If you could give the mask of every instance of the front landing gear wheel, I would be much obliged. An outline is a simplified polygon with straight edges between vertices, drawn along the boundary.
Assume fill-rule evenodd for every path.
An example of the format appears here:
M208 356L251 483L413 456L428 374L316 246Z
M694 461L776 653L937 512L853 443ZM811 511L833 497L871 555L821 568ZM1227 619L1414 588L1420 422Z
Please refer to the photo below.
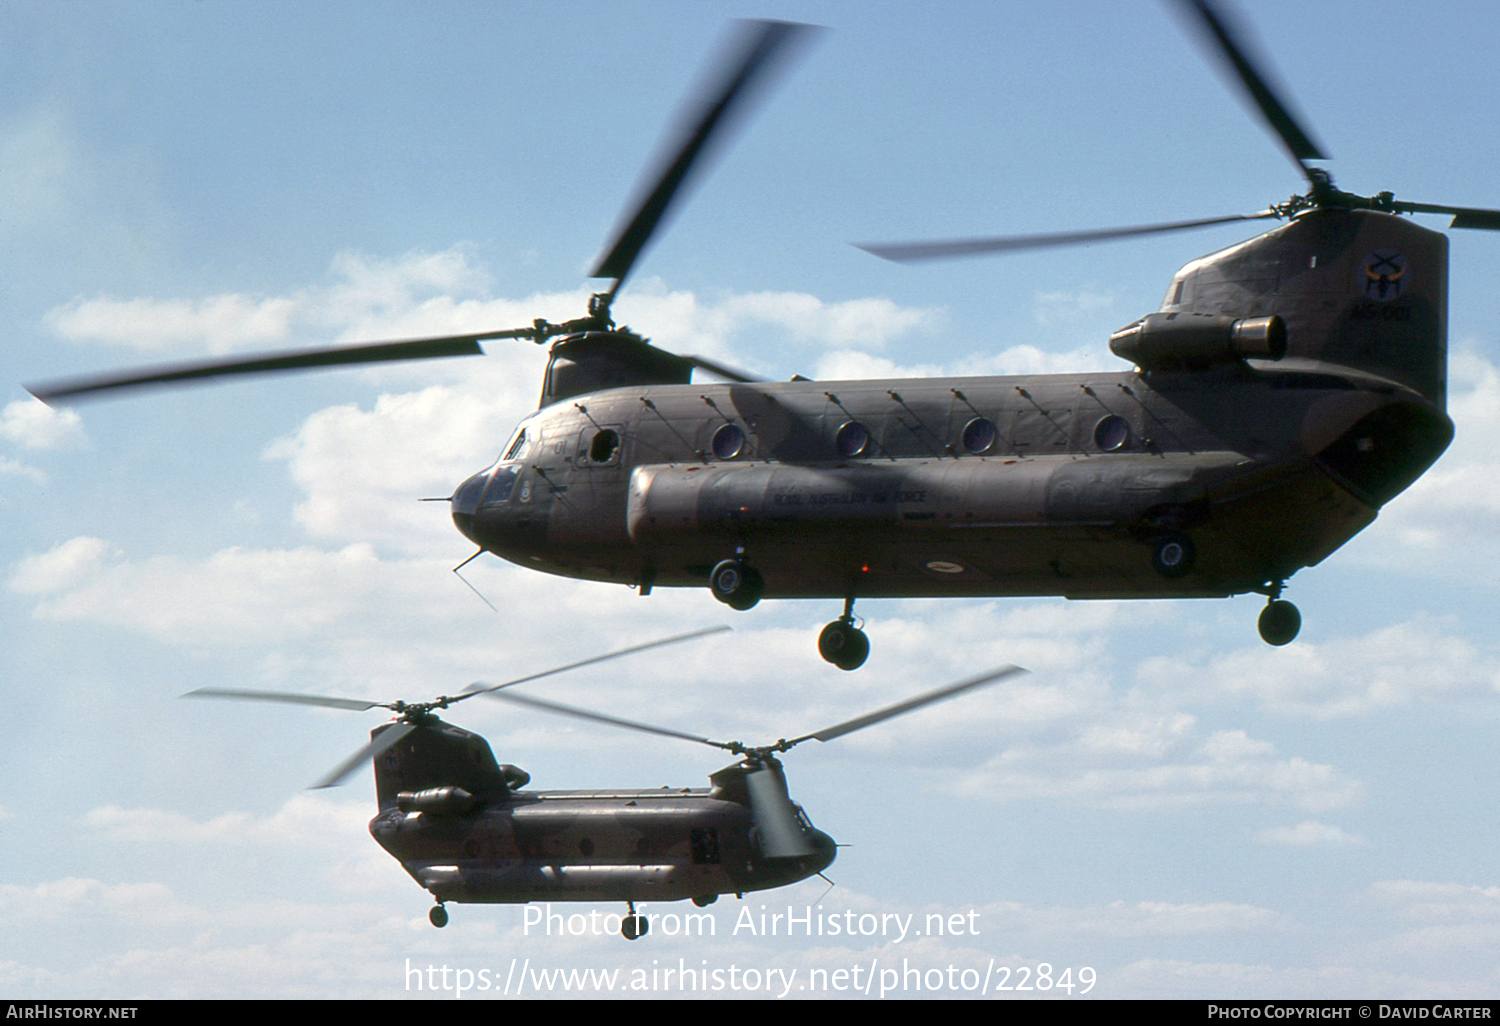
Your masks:
M1261 638L1267 643L1274 646L1283 646L1295 639L1300 631L1301 621L1300 613L1295 605L1289 601L1277 599L1270 601L1260 615L1258 621L1258 628Z
M1153 548L1152 563L1157 572L1167 579L1179 579L1190 573L1195 563L1196 553L1194 544L1190 538L1184 534L1172 533L1163 536L1156 541Z
M621 934L626 940L634 940L646 935L649 931L649 922L645 917L635 912L633 903L628 903L629 913L622 919Z
M728 559L720 562L712 570L709 583L710 589L715 598L737 610L748 610L758 603L764 591L764 583L760 573L741 559Z
M867 635L853 624L850 618L841 618L826 625L821 632L818 641L818 649L822 658L843 670L851 671L861 666L867 659L870 647Z
M709 894L695 897L691 899L694 905L701 908L712 904L717 901L718 894Z
M448 924L449 918L448 914L442 904L438 904L429 911L429 919L432 925L437 928L443 928Z

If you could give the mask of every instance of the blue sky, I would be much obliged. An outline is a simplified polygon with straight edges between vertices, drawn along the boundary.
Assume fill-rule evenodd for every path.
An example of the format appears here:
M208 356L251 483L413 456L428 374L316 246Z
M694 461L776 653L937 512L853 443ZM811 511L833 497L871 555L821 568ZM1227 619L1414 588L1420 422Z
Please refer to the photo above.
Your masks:
M1107 333L1155 307L1178 265L1250 234L1239 229L916 268L879 263L848 242L1097 227L1255 211L1296 191L1301 179L1165 4L234 4L7 4L0 15L0 322L5 332L0 420L0 666L10 722L0 764L0 992L17 996L402 996L406 965L636 967L685 959L802 971L870 964L1095 968L1098 996L1496 995L1500 931L1496 762L1500 505L1497 234L1452 233L1450 316L1453 448L1371 528L1290 587L1306 623L1297 643L1273 652L1254 637L1258 602L861 602L874 647L866 668L846 675L816 660L812 640L837 603L770 602L734 615L698 591L653 594L537 576L487 558L469 567L497 616L447 571L471 552L440 504L419 504L487 463L537 397L543 354L527 343L491 343L485 359L323 374L134 397L51 414L27 398L21 383L155 359L521 325L581 313L589 265L733 17L781 17L829 27L693 193L641 262L615 313L671 350L705 353L773 376L1039 372L1113 367ZM536 693L715 736L784 737L1010 661L1032 675L787 760L793 793L841 848L825 910L905 914L978 912L979 937L790 941L729 935L742 903L720 901L714 940L526 937L519 907L456 907L444 932L426 925L427 896L367 836L374 789L365 776L333 793L302 790L361 743L377 717L177 701L207 684L412 699L723 621L735 634L538 685ZM1454 205L1500 206L1491 4L1244 3L1242 15L1349 190ZM697 785L721 762L709 753L495 707L455 716L546 787ZM745 901L753 909L818 902L818 881Z

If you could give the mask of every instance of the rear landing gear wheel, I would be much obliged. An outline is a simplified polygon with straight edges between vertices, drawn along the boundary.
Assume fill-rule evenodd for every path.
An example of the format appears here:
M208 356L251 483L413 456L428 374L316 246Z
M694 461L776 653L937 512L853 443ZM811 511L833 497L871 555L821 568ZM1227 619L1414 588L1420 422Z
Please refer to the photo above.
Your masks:
M1161 536L1155 543L1153 548L1152 563L1157 572L1167 579L1179 579L1190 573L1195 563L1196 553L1194 543L1187 535L1176 533Z
M1301 621L1300 612L1294 604L1285 600L1276 599L1269 602L1260 615L1258 621L1258 628L1261 638L1267 643L1274 646L1283 646L1295 639L1300 631Z
M712 570L709 583L710 589L715 598L737 610L748 610L758 603L764 591L764 582L759 572L741 559L728 559L720 562Z
M628 903L629 914L622 919L621 934L626 940L634 940L646 935L649 931L649 921L643 916L635 912L633 903Z
M867 659L870 647L867 634L853 625L852 617L846 616L827 624L822 630L818 640L818 649L822 658L843 670L851 671L861 666Z
M442 904L438 904L431 909L429 913L429 919L432 925L437 928L443 928L448 924L449 918L448 914Z

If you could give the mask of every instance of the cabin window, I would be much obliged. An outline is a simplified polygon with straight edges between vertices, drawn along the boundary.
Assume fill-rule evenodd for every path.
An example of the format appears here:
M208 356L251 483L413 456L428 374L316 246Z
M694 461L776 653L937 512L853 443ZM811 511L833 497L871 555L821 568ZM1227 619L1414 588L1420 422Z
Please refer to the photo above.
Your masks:
M717 828L693 828L690 835L692 862L696 864L706 864L715 865L721 862Z
M991 448L997 436L995 425L988 419L980 417L970 420L964 427L961 436L961 441L965 450L972 454L982 454Z
M1122 417L1111 414L1102 418L1097 422L1094 432L1095 443L1101 451L1111 452L1123 449L1130 441L1130 428L1128 422Z
M601 464L609 462L617 453L620 443L620 435L612 429L604 428L595 434L589 448L589 458L592 463Z
M731 423L725 423L716 430L712 438L711 444L714 455L721 460L728 460L733 459L740 454L744 446L745 439L743 431L737 426Z
M578 846L581 855L585 857L592 857L595 851L595 843L589 838L585 837L580 840Z
M843 424L839 429L835 438L836 448L840 456L850 458L858 456L864 452L869 442L869 435L867 429L857 421L850 421Z

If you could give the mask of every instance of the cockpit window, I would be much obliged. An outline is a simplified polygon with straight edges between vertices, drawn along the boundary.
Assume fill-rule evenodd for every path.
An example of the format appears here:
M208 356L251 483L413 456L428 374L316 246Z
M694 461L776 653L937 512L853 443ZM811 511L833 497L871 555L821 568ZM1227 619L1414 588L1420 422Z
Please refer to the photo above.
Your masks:
M516 435L502 456L502 461L508 461L523 458L527 447L528 439L527 429L521 428Z
M520 468L513 466L501 466L494 471L483 499L484 504L502 503L509 500L519 473Z

